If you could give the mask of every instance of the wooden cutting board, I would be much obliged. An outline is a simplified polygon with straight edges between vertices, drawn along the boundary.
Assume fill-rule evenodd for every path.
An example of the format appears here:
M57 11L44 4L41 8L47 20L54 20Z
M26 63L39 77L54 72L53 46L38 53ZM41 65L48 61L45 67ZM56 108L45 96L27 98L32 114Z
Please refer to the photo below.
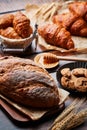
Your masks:
M2 109L3 109L15 120L21 122L27 122L31 121L31 119L25 115L21 112L20 112L9 104L5 101L2 99L1 98L0 102ZM47 113L46 114L44 117L44 118L50 115L52 115L58 113L64 109L64 104L62 104L57 108L55 108L50 111Z
M19 121L23 122L21 121L25 122L30 121L29 117L28 117L24 115L18 111L13 107L5 101L1 99L0 98L0 102L2 109L3 109L14 119L18 121Z
M39 109L31 108L27 108L18 104L17 104L14 102L1 95L0 96L1 98L0 103L3 109L15 120L23 122L32 121L30 120L35 121L48 116L51 115L52 115L59 112L60 111L64 109L64 104L65 106L64 102L67 97L68 97L69 93L67 91L60 89L59 88L60 92L60 104L56 107L55 107L48 109L43 110Z

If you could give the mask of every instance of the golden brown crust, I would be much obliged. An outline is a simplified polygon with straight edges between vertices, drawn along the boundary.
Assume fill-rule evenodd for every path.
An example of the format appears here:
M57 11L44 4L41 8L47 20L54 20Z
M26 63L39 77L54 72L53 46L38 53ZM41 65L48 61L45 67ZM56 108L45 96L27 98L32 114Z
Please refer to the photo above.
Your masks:
M87 37L87 23L81 18L78 19L78 20L73 23L70 29L71 34L74 35L82 36Z
M19 12L17 12L14 17L13 24L13 26L15 30L18 34L19 35L23 38L29 37L32 33L32 28L30 26L30 21L23 13Z
M2 29L6 28L10 26L13 26L13 22L14 16L13 14L6 14L0 17L0 29Z
M57 24L61 23L65 29L66 28L68 31L69 29L72 25L79 17L77 14L71 13L62 13L64 14L60 14L53 16L53 19L52 19L55 24Z
M85 20L83 18L79 17L80 16L74 13L68 12L70 13L65 13L57 15L53 17L53 22L56 24L62 23L62 24L64 27L65 28L73 35L81 36L86 37L87 37L87 24Z
M4 94L6 97L10 98L15 101L19 103L27 106L36 107L46 108L50 107L57 106L59 102L59 96L58 89L56 85L54 80L53 79L48 73L45 69L42 68L37 66L34 62L28 59L23 59L15 57L3 57L5 58L0 58L0 93Z
M47 23L47 24L39 26L38 28L38 32L39 34L40 35L44 38L46 42L52 45L60 47L67 49L69 49L74 48L74 44L71 38L71 36L69 32L60 24L56 25L57 24L53 24Z
M81 18L82 16L87 22L87 2L81 1L79 2L73 2L70 4L69 5L69 10L73 12L78 14Z
M21 39L21 38L15 31L13 27L9 27L5 29L1 29L0 31L0 35L1 35L8 38L13 39Z

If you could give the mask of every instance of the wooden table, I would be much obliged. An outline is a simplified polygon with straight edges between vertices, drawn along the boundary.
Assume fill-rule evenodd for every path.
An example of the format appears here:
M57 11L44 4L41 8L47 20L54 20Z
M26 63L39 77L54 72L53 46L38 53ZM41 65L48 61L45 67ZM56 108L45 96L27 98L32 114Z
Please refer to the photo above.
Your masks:
M0 111L0 130L23 130L21 129L26 130L48 130L49 126L50 127L57 115L53 116L49 118L46 118L42 120L35 122L31 123L27 122L23 123L25 122L20 122L13 120L3 108L1 108ZM46 0L40 0L42 1L38 0L37 1L35 0L30 1L28 0L2 0L4 1L0 0L0 14L7 13L7 11L10 12L18 10L23 10L26 4L29 3L37 3L46 2L48 1ZM60 61L60 65L56 68L50 71L50 73L56 81L56 69L60 66L64 64L69 62L70 61L65 62L67 61ZM87 130L87 122L84 123L84 124L73 130ZM74 96L70 96L68 100L65 102L65 106L68 106L75 97ZM52 0L50 0L47 2L52 2ZM30 55L29 59L31 57ZM33 50L33 47L32 48Z

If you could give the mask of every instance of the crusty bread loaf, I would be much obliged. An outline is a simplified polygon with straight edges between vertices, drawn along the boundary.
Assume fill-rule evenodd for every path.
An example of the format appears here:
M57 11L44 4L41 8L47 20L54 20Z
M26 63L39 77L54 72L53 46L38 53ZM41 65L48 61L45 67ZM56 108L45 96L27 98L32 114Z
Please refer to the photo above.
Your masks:
M36 107L47 108L55 106L57 106L59 102L59 94L58 89L56 85L54 80L53 79L45 69L41 68L41 67L36 65L32 60L19 58L9 56L11 57L4 57L0 58L0 93L16 102L27 106Z

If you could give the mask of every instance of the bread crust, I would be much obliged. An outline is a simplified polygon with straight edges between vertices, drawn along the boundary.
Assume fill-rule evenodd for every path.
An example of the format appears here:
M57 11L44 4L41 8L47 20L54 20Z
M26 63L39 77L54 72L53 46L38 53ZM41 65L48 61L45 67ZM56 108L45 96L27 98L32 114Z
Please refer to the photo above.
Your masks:
M51 76L50 76L46 70L36 65L32 60L19 58L15 57L3 57L5 58L0 58L0 93L13 100L20 104L22 104L28 106L34 107L47 108L55 106L58 106L59 100L59 94L57 86L55 82Z

